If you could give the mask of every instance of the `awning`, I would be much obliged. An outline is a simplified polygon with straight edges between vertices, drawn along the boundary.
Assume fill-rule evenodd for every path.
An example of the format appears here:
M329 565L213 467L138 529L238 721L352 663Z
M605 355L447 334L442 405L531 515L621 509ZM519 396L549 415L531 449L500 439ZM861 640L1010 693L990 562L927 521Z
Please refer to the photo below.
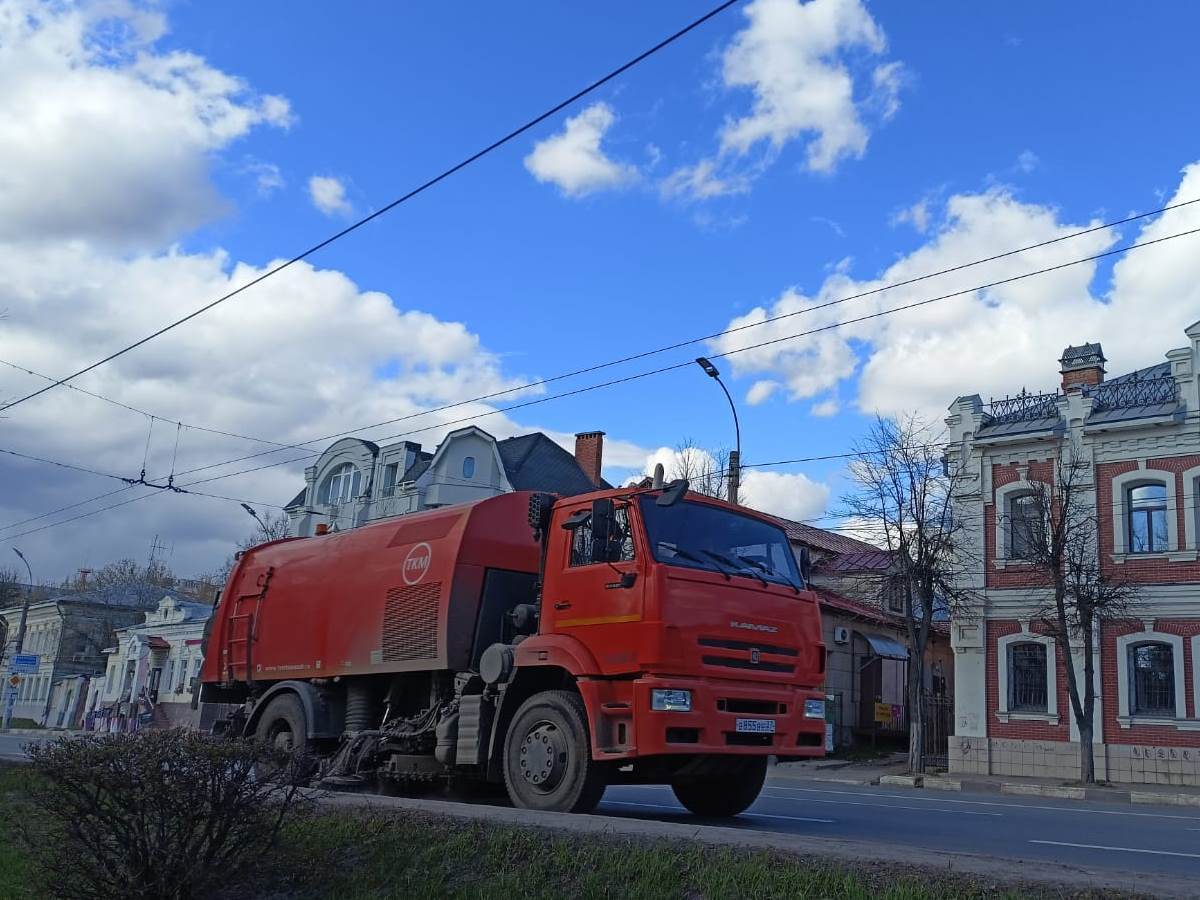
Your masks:
M909 650L897 641L887 637L859 632L862 637L866 640L875 654L880 657L888 659L905 660L909 658Z
M171 647L169 642L165 639L159 636L149 636L145 638L146 645L152 650L157 651L169 651Z

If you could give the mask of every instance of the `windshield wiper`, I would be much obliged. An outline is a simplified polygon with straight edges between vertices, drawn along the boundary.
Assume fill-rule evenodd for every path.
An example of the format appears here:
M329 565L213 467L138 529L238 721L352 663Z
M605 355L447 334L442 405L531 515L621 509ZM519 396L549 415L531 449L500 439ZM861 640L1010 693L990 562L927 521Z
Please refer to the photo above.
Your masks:
M732 560L725 556L714 551L702 548L701 552L711 557L723 573L725 570L723 564L729 566L734 573L748 577L752 577L760 581L765 587L767 583L761 576L738 567ZM730 577L726 574L727 579Z
M669 547L673 554L679 557L699 564L708 568L704 559L683 548L667 544L662 545ZM731 576L730 572L725 570L718 561L717 569L727 580L731 580Z
M780 579L793 589L796 594L801 593L801 588L786 575L759 561L737 554L738 559L755 568L767 574Z

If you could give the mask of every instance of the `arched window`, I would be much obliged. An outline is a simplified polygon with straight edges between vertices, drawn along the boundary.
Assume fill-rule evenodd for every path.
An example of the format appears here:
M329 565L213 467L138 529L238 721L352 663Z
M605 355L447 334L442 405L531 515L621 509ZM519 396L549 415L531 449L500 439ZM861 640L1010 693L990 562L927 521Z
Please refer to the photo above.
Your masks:
M1129 510L1128 535L1130 553L1165 553L1169 548L1167 517L1167 491L1164 485L1156 483L1133 486L1128 492L1127 506Z
M320 502L326 505L336 505L349 502L360 494L361 476L358 470L350 463L344 463L336 468L326 478L320 493Z
M1156 642L1147 642L1130 646L1128 659L1130 711L1133 715L1176 717L1176 695L1174 653L1172 645Z
M1044 643L1023 642L1011 644L1009 648L1008 708L1009 712L1028 712L1043 713L1047 711L1048 690L1047 667L1047 647Z
M473 478L475 471L476 461L473 456L468 456L463 459L462 472L463 477L469 479Z
M1041 503L1037 495L1030 493L1013 495L1008 502L1008 559L1027 560L1034 559L1043 542L1043 520Z

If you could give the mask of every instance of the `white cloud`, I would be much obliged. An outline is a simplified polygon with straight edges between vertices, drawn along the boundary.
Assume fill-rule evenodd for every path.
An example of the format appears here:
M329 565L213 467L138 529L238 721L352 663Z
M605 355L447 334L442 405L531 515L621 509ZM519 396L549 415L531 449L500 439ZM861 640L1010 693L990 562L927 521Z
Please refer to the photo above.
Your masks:
M663 185L666 195L688 192L697 199L744 191L790 141L805 140L806 168L815 172L830 173L842 159L862 157L870 136L869 118L885 121L896 114L906 72L899 61L879 62L870 67L864 60L876 59L886 52L886 36L860 0L756 0L745 8L747 24L723 51L721 76L724 87L733 90L749 89L753 98L749 111L728 117L718 133L719 151L715 157L679 168ZM747 163L744 157L765 144L764 154L757 163ZM865 87L856 90L856 77L860 70Z
M928 200L923 199L893 214L891 221L892 225L910 223L916 231L923 234L927 232L929 227L931 214Z
M275 164L253 159L248 159L240 171L254 177L257 194L263 197L268 197L285 186L286 182L279 167Z
M608 103L598 102L586 108L578 115L567 119L563 131L537 143L532 151L524 160L525 167L539 182L555 184L567 197L579 197L604 189L619 187L636 179L639 171L633 165L615 161L607 156L601 146L602 139L617 119ZM650 153L653 162L657 161L655 153Z
M957 395L999 396L1022 389L1053 389L1058 382L1057 360L1066 345L1101 340L1113 374L1161 361L1165 352L1184 342L1183 329L1200 317L1200 255L1195 238L1186 237L1128 254L1116 263L1108 289L1094 287L1096 263L1083 264L913 309L727 357L738 375L780 380L792 399L816 397L857 376L855 404L863 411L890 414L913 409L938 419ZM822 310L813 306L1073 232L1097 222L1064 222L1052 207L1020 202L1001 188L978 194L956 194L947 201L945 221L925 243L870 280L856 280L845 267L831 274L813 295L789 288L768 308L758 308L730 322L732 327L791 312L797 315L713 342L719 352L824 326L1098 253L1123 240L1144 240L1200 226L1200 208L1187 207L1162 215L1135 233L1107 230ZM1200 196L1200 162L1185 168L1175 201Z
M829 486L812 480L802 473L783 473L754 469L744 469L739 497L740 503L772 514L795 520L812 519L824 513L830 498L831 491Z
M1019 154L1017 160L1015 168L1021 172L1027 174L1035 170L1040 165L1040 159L1033 151L1026 149Z
M779 382L768 379L763 379L755 382L746 393L746 402L752 406L760 405L769 399L781 386Z
M332 176L312 175L308 182L308 190L311 201L318 210L326 215L350 216L353 211L352 205L345 196L345 186L341 180Z
M0 305L0 358L59 377L260 275L274 263L242 261L226 251L161 250L156 241L179 238L207 206L190 202L197 197L219 204L208 183L211 155L258 123L284 124L291 116L284 102L259 97L237 78L215 71L185 52L156 57L153 45L166 23L122 4L40 7L10 4L0 8ZM78 379L78 386L166 417L277 441L296 442L510 388L528 380L503 370L499 359L462 323L440 320L402 298L364 289L345 274L301 262L169 334ZM236 502L161 493L96 517L24 536L16 542L44 579L123 556L144 558L155 533L176 548L169 562L183 575L215 569L252 524ZM3 447L136 478L143 465L147 418L63 387L13 409L4 419ZM0 543L25 529L5 526L122 486L120 482L0 456ZM197 488L254 502L283 503L302 485L305 459ZM180 435L178 471L265 449L261 444L185 429ZM386 439L403 432L430 448L461 418L488 414L493 406L474 403L366 432L365 437ZM147 468L150 478L171 470L176 430L160 420L153 429ZM21 193L49 181L59 165L64 184L80 196L46 198L63 206L47 211ZM0 396L13 398L45 385L44 381L0 365ZM640 465L647 451L613 438L605 449L610 464ZM533 430L499 414L476 420L497 438ZM275 168L251 159L241 174L273 180ZM116 186L124 219L114 224L104 191ZM301 454L284 453L206 473L217 474ZM85 507L24 526L35 528L96 507ZM30 106L37 87L45 94L45 106ZM113 246L110 231L130 240ZM137 488L105 502L138 496ZM112 148L93 136L112 136Z
M837 414L840 410L840 404L836 398L831 397L814 404L809 411L813 416L820 417L831 417Z
M160 15L129 3L40 4L27 0L9 0L0 15L0 219L0 240L16 241L29 236L92 240L125 246L158 243L219 214L224 207L208 176L208 159L259 125L287 127L293 119L286 99L254 93L241 79L217 70L196 54L156 49L166 26Z

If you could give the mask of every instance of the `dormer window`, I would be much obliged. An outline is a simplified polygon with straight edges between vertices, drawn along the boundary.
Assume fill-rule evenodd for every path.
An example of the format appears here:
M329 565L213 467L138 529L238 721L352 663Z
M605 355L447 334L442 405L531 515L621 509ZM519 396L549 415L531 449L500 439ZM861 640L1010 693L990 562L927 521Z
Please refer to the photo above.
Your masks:
M462 474L464 478L469 479L473 478L475 473L476 461L473 456L468 456L464 458L462 468Z
M361 473L350 463L344 463L336 468L326 477L319 495L319 501L325 505L337 505L349 502L359 495L361 487Z

